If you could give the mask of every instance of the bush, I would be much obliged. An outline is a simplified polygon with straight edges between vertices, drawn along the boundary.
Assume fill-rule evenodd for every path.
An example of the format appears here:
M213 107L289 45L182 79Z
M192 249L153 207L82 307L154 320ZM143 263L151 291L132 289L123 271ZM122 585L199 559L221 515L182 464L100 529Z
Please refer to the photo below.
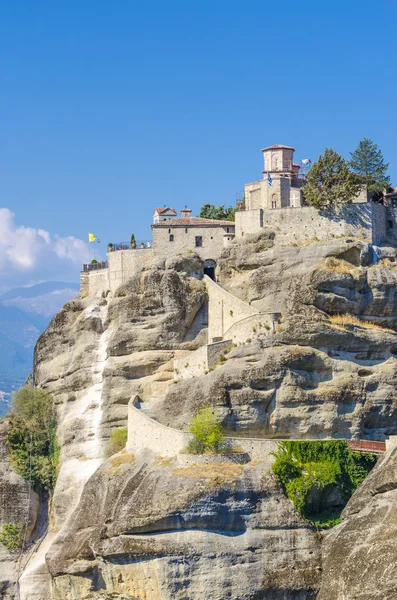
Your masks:
M92 259L91 262L91 264L98 264L98 261L96 259Z
M7 550L12 551L16 551L21 549L23 538L23 525L20 523L9 523L4 525L3 526L0 535L0 542Z
M303 441L294 441L279 442L277 450L274 454L276 459L272 467L273 472L300 515L310 521L318 527L330 527L338 522L341 511L355 490L363 481L375 463L375 456L369 453L361 454L356 452L352 452L344 441L307 442ZM338 489L343 500L343 506L333 507L327 502L328 494L331 489Z
M203 454L205 451L205 446L203 442L197 438L193 437L189 442L187 448L187 452L191 454Z
M199 448L200 443L202 448L201 452L207 450L219 450L224 439L222 432L222 428L219 420L209 407L204 407L197 412L189 428L190 433L194 436L194 447Z
M30 476L30 452L31 454L31 471L32 487L37 491L45 490L50 491L54 489L58 472L58 467L60 450L56 438L56 425L52 399L50 395L40 389L25 385L13 395L10 417L11 427L7 441L10 454L10 463L19 474L28 481Z
M127 441L128 434L128 430L125 426L125 428L120 428L113 430L108 441L105 453L106 457L109 457L119 452L125 448Z

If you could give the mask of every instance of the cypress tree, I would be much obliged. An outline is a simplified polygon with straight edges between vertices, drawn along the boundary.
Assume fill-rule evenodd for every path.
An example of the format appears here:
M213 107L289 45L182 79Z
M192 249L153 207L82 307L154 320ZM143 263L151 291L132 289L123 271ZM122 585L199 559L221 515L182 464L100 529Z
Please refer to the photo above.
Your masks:
M307 182L303 190L305 200L309 204L319 209L330 208L335 208L351 201L359 194L360 186L354 174L350 172L348 165L344 158L331 148L326 148L325 152L318 159L312 166L307 177Z
M368 138L364 138L359 144L355 151L351 153L351 159L349 163L351 170L358 175L359 181L366 186L368 193L382 194L390 186L390 178L386 175L389 164L385 164L383 155L378 145Z

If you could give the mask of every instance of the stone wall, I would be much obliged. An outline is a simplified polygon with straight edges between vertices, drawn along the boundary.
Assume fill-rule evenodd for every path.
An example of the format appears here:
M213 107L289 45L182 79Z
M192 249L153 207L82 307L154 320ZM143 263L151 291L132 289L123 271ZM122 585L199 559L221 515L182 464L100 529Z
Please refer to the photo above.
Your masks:
M236 323L250 316L256 315L258 311L245 302L237 298L206 276L203 277L207 285L209 313L208 336L209 342L219 341L223 339L227 331Z
M223 240L228 233L234 233L235 225L232 221L229 226L221 227L217 226L189 227L173 226L171 221L168 227L153 227L153 248L158 255L166 258L178 255L190 250L198 254L202 260L211 259L217 260L228 241ZM196 237L202 237L202 246L196 247ZM169 241L172 234L174 241Z
M253 339L254 338L261 337L266 335L273 334L276 324L280 316L280 313L258 313L252 316L249 316L233 324L224 334L225 338L229 339L233 343L237 344L246 342L249 338Z
M240 237L246 234L259 232L262 227L272 230L275 234L275 242L280 245L298 245L307 244L320 240L327 240L340 237L355 237L371 243L378 244L386 237L386 210L383 205L365 202L346 205L338 214L321 212L312 207L291 208L268 210L264 210L262 215L259 210L251 211L240 211L236 213L236 237Z
M106 291L110 289L109 280L109 268L105 269L100 269L95 271L85 272L80 272L80 293L84 296Z
M126 449L135 453L145 449L149 449L159 456L168 457L177 455L185 449L192 436L187 432L178 430L165 426L144 414L135 406L139 401L139 396L134 396L130 401L128 405L128 436ZM242 451L248 453L251 459L269 460L270 453L276 450L277 446L277 441L273 440L254 438L242 438L226 437L232 447L237 447Z
M154 256L153 248L148 248L144 249L133 249L121 250L108 253L109 275L109 288L113 293L117 288L144 268L148 267L153 262Z
M174 380L187 379L193 377L202 375L212 366L219 362L219 357L225 349L231 345L232 340L229 339L206 345L193 352L186 353L183 357L174 359Z
M203 375L208 368L207 355L207 347L206 345L194 351L188 352L181 358L174 358L174 380L187 379L196 376Z
M147 448L160 456L173 456L180 453L187 445L191 436L186 432L181 431L165 426L142 413L135 405L139 400L139 396L134 396L130 401L128 405L128 436L126 448L134 452L138 452Z

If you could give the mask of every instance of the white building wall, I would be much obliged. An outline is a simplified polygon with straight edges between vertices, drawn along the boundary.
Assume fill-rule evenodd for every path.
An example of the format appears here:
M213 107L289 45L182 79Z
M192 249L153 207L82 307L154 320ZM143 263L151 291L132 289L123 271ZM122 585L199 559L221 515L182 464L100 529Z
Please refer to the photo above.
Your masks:
M167 258L178 255L190 250L198 254L202 260L211 259L217 260L227 242L227 233L233 233L235 230L235 223L230 221L230 226L221 227L217 226L212 227L208 226L198 227L199 226L173 227L171 222L168 227L153 227L153 250L160 256ZM202 237L202 246L196 246L196 237ZM174 241L169 241L172 234Z

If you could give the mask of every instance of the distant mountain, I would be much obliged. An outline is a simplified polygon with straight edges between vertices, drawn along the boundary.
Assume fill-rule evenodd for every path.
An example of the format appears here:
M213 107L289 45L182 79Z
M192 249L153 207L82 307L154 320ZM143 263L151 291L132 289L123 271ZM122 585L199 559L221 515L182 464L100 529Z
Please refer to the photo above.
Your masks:
M66 302L77 295L79 288L78 284L74 283L56 282L45 282L32 286L12 289L0 296L0 304L4 306L12 306L17 307L26 312L44 316L48 318L53 316L60 308Z
M15 288L0 296L0 417L7 412L10 399L13 392L24 384L32 368L34 346L40 334L44 331L51 319L62 307L65 303L77 295L80 287L75 283L53 282L45 282L29 287Z

